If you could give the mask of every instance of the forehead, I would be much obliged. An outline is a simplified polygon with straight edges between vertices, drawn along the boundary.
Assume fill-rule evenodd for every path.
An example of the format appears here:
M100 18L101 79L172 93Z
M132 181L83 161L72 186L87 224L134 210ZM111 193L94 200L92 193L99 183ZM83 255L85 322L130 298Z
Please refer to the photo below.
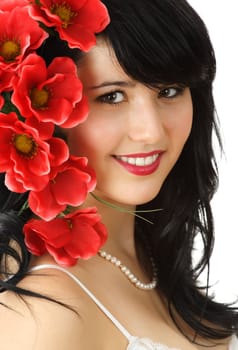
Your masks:
M94 47L87 53L83 56L78 64L78 71L79 77L82 81L85 87L92 84L95 85L99 84L103 81L112 80L128 80L128 77L119 64L116 58L113 50L104 40L100 39Z

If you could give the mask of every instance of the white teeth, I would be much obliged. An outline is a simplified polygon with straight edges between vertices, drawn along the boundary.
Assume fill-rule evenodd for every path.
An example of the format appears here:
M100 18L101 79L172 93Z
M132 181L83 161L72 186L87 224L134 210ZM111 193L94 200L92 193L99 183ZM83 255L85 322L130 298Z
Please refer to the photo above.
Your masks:
M128 158L127 162L130 164L135 165L136 163L136 158Z
M135 158L136 160L136 165L139 166L144 166L145 164L145 158Z
M132 165L141 166L150 165L154 163L157 159L160 156L157 154L154 155L146 157L134 157L136 158L121 156L117 156L118 159L124 162Z
M153 157L155 156L151 156L146 158L145 159L145 165L149 165L153 163L156 158L154 160Z

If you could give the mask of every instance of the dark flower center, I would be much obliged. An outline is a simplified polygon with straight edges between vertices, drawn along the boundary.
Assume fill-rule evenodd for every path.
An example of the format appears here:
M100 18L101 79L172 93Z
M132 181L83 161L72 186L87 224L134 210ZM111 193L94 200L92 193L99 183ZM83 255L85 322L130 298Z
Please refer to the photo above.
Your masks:
M71 23L72 25L72 18L76 16L76 12L74 12L70 6L64 2L61 4L54 4L51 8L51 12L56 15L61 19L63 28L67 28Z
M32 158L36 155L37 151L37 145L33 138L25 134L18 134L13 136L13 143L16 149L19 154L26 158Z
M20 44L13 40L6 40L6 41L0 44L0 56L2 56L6 62L9 62L14 61L17 56L21 53L21 49Z
M31 103L32 101L32 106L37 109L42 109L47 107L47 104L49 99L49 95L50 95L48 90L44 88L40 90L36 88L33 88L30 93Z

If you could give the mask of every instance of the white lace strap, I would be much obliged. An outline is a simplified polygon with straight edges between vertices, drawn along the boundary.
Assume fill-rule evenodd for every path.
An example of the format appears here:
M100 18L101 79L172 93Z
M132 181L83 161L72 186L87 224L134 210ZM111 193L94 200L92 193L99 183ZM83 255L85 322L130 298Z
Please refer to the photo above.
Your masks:
M58 265L50 264L43 264L41 265L35 266L30 269L29 272L36 271L44 269L54 269L59 270L65 273L77 283L81 288L94 302L99 308L112 322L119 330L128 340L129 341L133 338L134 338L122 325L109 311L95 296L78 278L66 269Z

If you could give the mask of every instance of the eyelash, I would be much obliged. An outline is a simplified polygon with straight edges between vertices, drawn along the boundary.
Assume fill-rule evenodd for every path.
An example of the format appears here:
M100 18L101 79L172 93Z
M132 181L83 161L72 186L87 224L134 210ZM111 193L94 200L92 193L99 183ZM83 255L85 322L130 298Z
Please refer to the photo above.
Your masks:
M101 102L99 103L104 103L112 105L116 105L124 101L125 95L123 91L117 90L113 90L115 91L111 91L98 97L97 96L97 101ZM124 96L123 97L122 101L118 102L114 102L112 99L114 94L114 97L116 94L120 94Z
M103 103L113 105L117 105L125 101L125 94L123 91L117 90L113 90L115 91L111 91L96 98L98 102ZM177 96L182 95L185 89L185 87L175 86L169 86L159 90L158 96L159 98L172 99L176 98ZM123 95L123 96L122 100L118 102L114 102L115 95L116 95L119 94ZM175 90L175 94L172 96L167 96L167 95L170 90Z
M171 99L175 98L180 95L182 95L185 89L185 87L179 86L170 86L172 87L168 87L162 88L159 92L159 94L158 94L160 98L164 98ZM174 96L166 96L166 92L170 90L174 90L176 91Z

